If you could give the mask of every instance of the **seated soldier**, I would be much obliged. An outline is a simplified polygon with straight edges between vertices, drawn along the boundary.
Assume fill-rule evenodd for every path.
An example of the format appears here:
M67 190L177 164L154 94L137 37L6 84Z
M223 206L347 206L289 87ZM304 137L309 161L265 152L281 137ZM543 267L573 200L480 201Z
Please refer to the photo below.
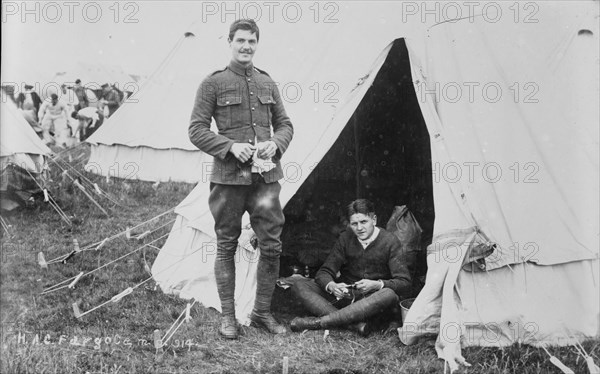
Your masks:
M300 299L307 310L318 317L295 318L291 322L291 331L301 331L307 329L326 329L336 327L346 327L365 336L379 323L383 321L398 324L399 310L398 301L410 295L412 283L409 270L402 260L402 245L397 237L385 230L376 227L377 218L374 212L373 202L363 199L359 199L352 202L347 209L350 229L342 233L327 259L317 272L314 281L297 282L292 288L293 294Z

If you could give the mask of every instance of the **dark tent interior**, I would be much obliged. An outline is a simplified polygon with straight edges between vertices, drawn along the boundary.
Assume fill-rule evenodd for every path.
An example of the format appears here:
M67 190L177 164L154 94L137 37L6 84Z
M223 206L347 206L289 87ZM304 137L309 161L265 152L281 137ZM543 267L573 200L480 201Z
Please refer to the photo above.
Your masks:
M414 215L423 230L421 241L422 249L417 261L417 277L426 273L425 248L431 241L434 218L431 158L429 135L416 96L412 80L408 53L404 39L396 39L383 65L354 114L331 148L285 208L286 222L282 236L283 247L281 275L287 276L299 271L303 275L307 269L311 277L325 260L339 233L346 228L345 215L345 205L357 198L367 198L374 203L377 215L377 226L385 228L395 206L406 205Z

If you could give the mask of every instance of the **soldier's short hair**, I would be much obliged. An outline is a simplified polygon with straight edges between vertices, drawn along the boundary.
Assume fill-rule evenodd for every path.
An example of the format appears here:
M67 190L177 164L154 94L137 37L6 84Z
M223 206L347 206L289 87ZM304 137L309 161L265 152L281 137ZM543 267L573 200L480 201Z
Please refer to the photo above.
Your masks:
M256 34L257 42L259 39L259 29L256 23L253 19L238 19L231 24L229 32L229 41L232 41L235 33L238 30L247 30L251 32Z
M370 201L366 199L358 199L351 202L347 207L347 218L349 219L352 215L360 213L367 215L371 215L375 214L374 208L374 204Z

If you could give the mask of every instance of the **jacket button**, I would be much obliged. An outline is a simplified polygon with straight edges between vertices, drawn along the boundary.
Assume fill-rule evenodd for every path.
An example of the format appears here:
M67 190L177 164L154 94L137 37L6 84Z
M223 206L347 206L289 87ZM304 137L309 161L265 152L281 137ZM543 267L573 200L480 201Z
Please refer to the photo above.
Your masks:
M250 95L253 95L255 93L251 92L250 91Z
M253 126L256 126L256 123L253 123Z
M253 111L256 109L253 107L250 109Z

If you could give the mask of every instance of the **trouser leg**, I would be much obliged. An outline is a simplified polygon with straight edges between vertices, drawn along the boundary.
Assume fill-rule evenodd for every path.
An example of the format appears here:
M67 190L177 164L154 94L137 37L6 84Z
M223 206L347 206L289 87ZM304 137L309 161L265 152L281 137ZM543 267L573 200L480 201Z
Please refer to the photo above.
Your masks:
M68 138L70 137L70 129L68 125L68 120L63 117L59 117L54 120L54 126L55 138L58 144L62 145L63 144L67 145Z
M331 303L336 301L335 297L327 293L318 285L312 280L305 281L299 281L290 288L294 296L301 301L303 306L313 315L318 316L323 316L339 310Z
M68 138L70 137L70 130L68 126L67 121L64 117L59 117L54 119L54 127L55 139L58 145L62 146L63 145L67 145Z
M52 119L48 117L44 117L42 121L41 128L42 126L42 137L43 141L47 144L51 144L54 143L54 139L50 134L50 133L53 123Z
M280 258L282 248L280 237L285 220L279 199L279 194L281 187L278 182L270 183L265 183L261 177L256 177L249 195L246 208L250 214L251 225L258 239L260 249L260 253L257 271L257 287L254 311L259 314L270 314L271 303L276 281L279 276Z
M238 239L241 233L241 219L244 212L244 205L245 197L244 186L238 186L215 184L211 184L211 189L209 199L209 207L215 221L215 231L217 238L217 253L214 268L218 292L220 298L222 311L223 315L235 316L235 264L234 259L238 243Z
M340 327L367 320L369 318L385 312L389 308L391 308L398 303L398 297L394 291L388 288L384 288L339 310L333 312L321 317L320 323L322 328Z

